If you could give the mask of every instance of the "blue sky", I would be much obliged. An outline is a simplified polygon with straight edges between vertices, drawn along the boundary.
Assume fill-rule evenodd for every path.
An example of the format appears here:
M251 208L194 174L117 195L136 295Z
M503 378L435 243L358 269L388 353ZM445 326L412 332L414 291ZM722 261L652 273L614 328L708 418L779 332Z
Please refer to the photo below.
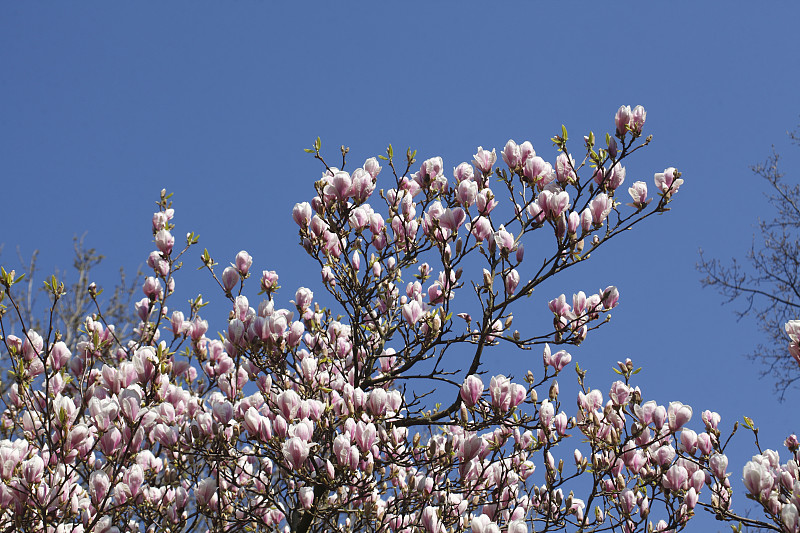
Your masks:
M694 406L696 419L705 407L721 413L726 428L747 413L761 426L761 443L777 448L789 431L799 431L797 388L779 405L770 381L755 378L758 368L742 356L761 340L752 322L740 322L713 291L701 289L695 266L701 246L712 257L744 256L759 216L769 217L762 184L747 168L766 159L773 144L784 153L786 167L800 168L785 134L800 122L800 73L796 37L800 8L796 3L691 2L541 3L300 3L210 2L45 4L8 2L0 6L0 180L4 188L0 230L3 264L16 265L15 246L25 255L40 248L43 272L71 264L71 237L87 232L87 243L108 256L98 279L111 283L119 266L134 272L153 247L148 223L161 187L175 192L178 232L194 231L222 265L244 248L255 257L254 269L279 271L285 306L301 284L322 292L315 269L298 246L290 211L293 203L310 199L322 167L301 151L319 135L333 160L341 143L351 147L352 164L383 152L388 144L419 149L419 160L441 154L448 169L471 159L478 145L501 148L509 138L531 141L539 154L553 162L556 154L549 140L565 123L572 137L612 130L614 113L621 104L645 106L653 145L627 163L628 179L652 182L653 173L675 165L687 180L668 215L654 218L601 250L593 260L535 293L530 305L544 308L550 297L617 284L623 297L612 322L573 353L600 388L614 379L608 367L626 356L646 367L640 382L646 397L665 402L679 399ZM730 462L738 488L742 463L753 453L752 438L741 433ZM538 353L530 364L513 354L497 357L497 371L520 373L529 366L540 368ZM221 301L203 275L188 268L182 286ZM221 330L223 312L211 324Z

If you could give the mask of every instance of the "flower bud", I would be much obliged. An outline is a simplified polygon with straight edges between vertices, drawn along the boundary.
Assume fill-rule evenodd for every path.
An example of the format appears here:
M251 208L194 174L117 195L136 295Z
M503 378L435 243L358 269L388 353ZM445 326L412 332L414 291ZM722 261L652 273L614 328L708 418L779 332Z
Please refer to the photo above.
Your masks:
M175 239L169 231L165 229L160 229L155 237L156 246L163 254L167 255L171 254L174 244Z
M480 377L474 374L471 374L465 378L464 382L462 385L460 395L462 399L468 407L474 406L483 393L484 389L483 383Z
M618 110L615 116L616 133L618 137L624 137L628 129L632 116L632 112L630 106L621 106Z
M242 250L236 256L234 265L241 276L246 277L252 264L252 258L246 251Z
M228 293L232 292L241 279L239 273L234 267L227 267L223 270L222 277L222 283L224 290Z
M639 136L641 134L646 118L646 112L643 106L637 105L632 112L630 127L635 136Z

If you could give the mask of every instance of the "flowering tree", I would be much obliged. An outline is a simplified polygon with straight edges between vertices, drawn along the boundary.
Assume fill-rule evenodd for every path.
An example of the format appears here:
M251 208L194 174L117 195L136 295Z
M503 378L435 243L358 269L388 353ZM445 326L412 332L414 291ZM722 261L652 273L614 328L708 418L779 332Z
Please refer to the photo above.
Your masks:
M552 139L560 153L553 166L536 154L530 142L505 144L499 169L495 150L478 149L472 164L460 163L449 180L440 157L417 166L410 150L401 166L389 147L383 168L375 157L348 173L344 146L341 169L327 164L318 139L310 151L325 168L311 201L297 204L292 213L302 246L319 267L327 298L317 298L307 287L296 290L290 310L277 304L278 275L265 269L258 278L263 299L252 306L245 294L251 287L253 258L243 250L221 273L207 250L200 257L233 306L219 339L209 338L209 324L198 315L204 303L198 295L184 311L166 311L184 255L198 240L191 232L182 248L176 248L171 197L163 190L151 225L156 247L146 263L152 269L135 310L140 324L131 336L122 338L101 313L86 317L76 349L71 351L51 326L39 333L25 324L14 295L15 273L1 270L5 309L23 323L23 336L1 333L15 381L4 400L0 447L0 524L8 531L390 531L394 532L669 531L682 530L699 505L723 519L785 531L797 531L797 442L787 441L795 459L781 466L776 453L760 455L744 471L752 497L764 505L768 523L739 517L730 509L731 491L719 414L704 411L697 431L688 428L694 410L676 401L664 406L646 398L633 379L638 370L630 360L617 363L618 381L591 388L585 371L575 364L579 393L564 403L557 380L573 359L564 347L579 344L606 320L620 297L613 285L592 294L559 295L548 302L554 321L535 334L515 329L513 308L547 279L586 260L601 245L655 213L664 213L684 181L673 167L655 174L656 197L650 199L646 182L636 181L627 189L631 201L625 205L617 198L627 174L622 162L651 141L642 137L645 109L621 107L601 149L590 132L577 159L567 149L567 129ZM488 354L515 349L543 353L542 362L520 379L485 373ZM64 296L64 285L53 279L46 284L55 307ZM538 238L534 260L523 246Z

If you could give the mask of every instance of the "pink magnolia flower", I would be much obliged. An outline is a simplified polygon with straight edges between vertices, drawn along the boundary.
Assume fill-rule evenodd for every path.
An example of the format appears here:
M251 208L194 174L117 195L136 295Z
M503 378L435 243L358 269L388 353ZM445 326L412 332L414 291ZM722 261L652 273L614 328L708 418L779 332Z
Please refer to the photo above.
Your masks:
M626 405L631 393L630 387L623 382L618 380L613 383L609 394L612 401L615 405L619 406Z
M285 459L293 469L299 470L304 464L310 452L310 444L297 437L291 437L282 445L282 452Z
M754 459L761 457L759 456L754 456L753 461L749 461L743 469L743 481L748 491L757 498L762 499L767 497L773 486L773 478L769 468Z
M341 466L354 469L351 458L353 451L351 436L349 432L337 435L334 439L333 444L333 453L337 461ZM355 453L357 461L358 451L356 447Z
M473 166L465 162L461 162L458 166L454 168L454 176L456 180L460 183L464 181L473 181L474 177L474 171Z
M166 255L170 255L172 251L174 245L175 239L169 231L165 229L160 229L155 237L155 242L157 247L162 253Z
M500 529L495 522L492 521L490 517L485 514L478 515L472 519L470 524L472 533L500 533Z
M568 423L568 416L563 411L554 417L554 426L558 435L565 436Z
M692 416L692 408L679 402L670 402L668 409L669 429L674 432L678 430L690 420Z
M480 242L487 240L493 234L490 221L485 217L481 216L474 219L470 226L470 233Z
M71 356L69 349L63 341L56 342L51 349L48 359L51 367L55 370L59 370L67 364Z
M636 494L630 489L625 489L620 493L619 498L620 502L624 515L630 516L634 509L636 505Z
M278 283L278 274L274 271L268 271L264 270L262 273L260 288L268 294L270 294L279 288Z
M421 166L420 172L428 176L429 180L434 180L442 174L443 166L443 162L441 157L435 157L424 161Z
M642 181L637 181L627 190L633 201L630 205L638 209L642 209L648 205L650 201L647 197L648 192L646 183Z
M616 134L621 137L624 137L626 133L631 122L632 116L632 112L630 106L621 106L618 110L615 116Z
M460 395L462 399L468 407L474 406L483 393L484 389L484 385L480 377L474 374L471 374L465 378L464 382L461 387Z
M156 233L162 229L164 229L169 220L167 213L163 212L157 212L153 214L152 220L152 224L153 232Z
M684 502L689 510L694 509L698 501L699 497L694 487L690 487L684 496Z
M78 415L78 411L72 399L72 398L59 394L53 401L53 411L56 416L56 424L61 427L66 428L72 427L75 420Z
M675 463L666 473L662 480L662 484L665 489L674 490L680 490L686 487L688 477L687 469Z
M536 155L533 147L531 141L525 141L519 145L520 161L520 165L524 165L528 160Z
M537 199L538 204L551 220L557 219L568 209L570 200L568 191L555 190L557 191L544 190L539 195Z
M563 349L551 355L551 350L548 343L545 346L543 353L543 361L545 366L550 366L559 372L568 364L571 362L571 355Z
M644 425L648 425L652 422L653 414L657 406L657 402L651 400L639 405L634 403L633 409L635 416L639 419L640 423Z
M513 235L505 229L502 224L499 229L494 233L494 239L495 243L502 253L507 253L515 249L515 240Z
M703 432L703 433L698 434L697 444L698 442L698 448L703 455L709 455L713 450L713 440L711 436L707 433Z
M492 405L498 412L506 412L510 409L520 404L525 399L525 390L523 386L513 383L506 377L502 375L498 375L491 378L489 389Z
M117 418L120 411L120 406L116 399L110 398L99 399L98 397L92 397L89 401L89 412L97 427L101 431L106 431Z
M656 173L654 179L656 187L668 198L677 192L684 181L678 177L680 175L674 167L666 168L663 173Z
M427 533L439 533L444 531L444 528L440 522L438 507L428 506L423 509L421 516L422 524Z
M577 234L577 230L581 224L581 219L580 215L576 212L572 210L567 218L567 230L572 239Z
M292 217L296 224L302 228L306 229L309 225L312 217L312 210L311 205L307 202L303 202L295 204L295 205L292 211Z
M467 207L474 204L476 202L478 193L478 187L477 183L471 180L464 180L459 183L456 192L456 199L462 206Z
M232 292L241 279L239 272L233 267L227 267L223 270L222 277L222 286L226 292Z
M574 167L574 158L562 152L557 158L556 163L556 179L561 184L568 183L572 183L577 179Z
M667 418L667 410L664 406L660 405L654 409L652 416L653 423L656 429L661 429L666 422Z
M388 405L388 395L385 389L380 388L376 388L369 393L366 405L370 412L375 416L383 416L386 412Z
M588 207L581 212L580 217L580 221L581 227L584 233L587 233L591 231L593 224L593 220L594 218L591 209Z
M368 200L374 191L376 186L376 182L375 177L371 175L368 171L362 168L356 168L352 175L351 195L356 203L362 203Z
M796 340L800 339L800 320L791 320L786 322L784 326L785 330L787 334L792 340Z
M313 504L314 496L314 491L313 487L300 487L298 494L298 500L304 509L311 509Z
M423 314L422 306L420 304L417 300L412 300L402 306L402 313L403 317L409 325L413 326L419 321Z
M589 208L591 212L593 224L596 226L601 226L612 210L615 202L605 193L600 193L589 203Z
M797 506L792 502L788 502L783 505L780 513L781 521L786 530L794 532L798 531L798 526L800 523L800 515Z
M143 292L151 301L159 299L163 293L163 289L160 280L154 277L147 277L143 286Z
M624 181L626 176L626 171L625 167L617 164L610 169L605 184L608 189L613 191L620 187Z
M529 533L530 530L525 520L521 519L516 519L509 522L507 532L510 533Z
M555 180L556 174L551 165L542 158L534 155L525 161L523 169L523 175L529 182L537 184L541 189Z
M603 398L602 393L597 389L595 389L586 394L582 392L578 392L578 405L589 412L599 409L603 404Z
M27 460L22 462L22 471L25 482L29 486L40 483L42 479L44 470L44 461L39 455L35 455Z
M160 251L154 249L149 255L147 261L147 265L154 270L154 273L161 276L166 276L169 271L169 263L164 257Z
M484 187L478 194L476 200L476 205L480 214L487 215L495 208L498 203L493 193L490 188Z
M546 211L538 202L534 201L534 202L529 203L526 210L529 216L534 222L538 223L542 223L545 219Z
M236 255L235 260L233 265L241 276L247 276L248 273L253 261L252 257L245 251L243 250Z
M520 148L514 140L509 140L506 144L502 152L503 159L510 169L514 169L520 166L523 161L520 152Z
M637 105L633 110L631 114L630 128L633 133L637 136L641 134L646 118L646 112L643 106Z
M103 470L96 470L90 475L89 484L90 492L92 500L96 505L102 502L108 492L110 481L108 475Z
M614 286L610 286L602 291L602 301L604 309L611 309L615 308L618 304L619 298L619 293L618 289Z
M466 216L464 210L460 208L446 208L442 213L439 222L440 226L451 231L456 232L463 223Z
M302 399L297 392L291 389L286 389L276 396L276 404L280 412L286 420L291 420L295 419L298 413Z
M326 196L330 196L340 202L345 201L351 195L352 189L352 179L348 172L340 171L336 171L333 176L329 184L325 188L325 192Z
M214 478L209 477L202 480L197 484L194 492L198 506L203 507L207 506L212 509L216 509L217 505L217 500L218 498L216 493L217 483Z
M516 269L513 269L507 273L504 280L505 282L505 287L506 291L509 295L513 295L515 293L516 289L520 282L520 275Z
M690 429L685 429L685 428L681 430L681 435L680 440L682 449L690 454L694 455L698 448L698 436L696 432Z
M380 165L378 160L374 157L373 157L366 160L363 166L364 170L366 170L373 179L376 179L382 168Z
M479 455L482 450L486 447L486 442L484 438L479 435L474 435L464 439L461 447L459 450L459 458L465 462L470 461Z
M717 479L722 480L726 478L726 472L728 464L728 458L724 454L716 453L711 455L709 459L709 466L712 472Z
M484 174L488 174L492 172L492 167L497 159L495 148L490 152L486 151L480 145L476 154L474 154L475 159L473 161L476 167Z

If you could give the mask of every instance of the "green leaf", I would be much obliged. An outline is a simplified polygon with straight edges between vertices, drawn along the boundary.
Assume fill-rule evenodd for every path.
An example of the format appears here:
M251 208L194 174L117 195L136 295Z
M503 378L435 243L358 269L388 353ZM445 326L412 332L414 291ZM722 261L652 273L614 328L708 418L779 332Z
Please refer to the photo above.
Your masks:
M565 142L568 139L567 130L565 126L563 124L562 127L562 138Z

